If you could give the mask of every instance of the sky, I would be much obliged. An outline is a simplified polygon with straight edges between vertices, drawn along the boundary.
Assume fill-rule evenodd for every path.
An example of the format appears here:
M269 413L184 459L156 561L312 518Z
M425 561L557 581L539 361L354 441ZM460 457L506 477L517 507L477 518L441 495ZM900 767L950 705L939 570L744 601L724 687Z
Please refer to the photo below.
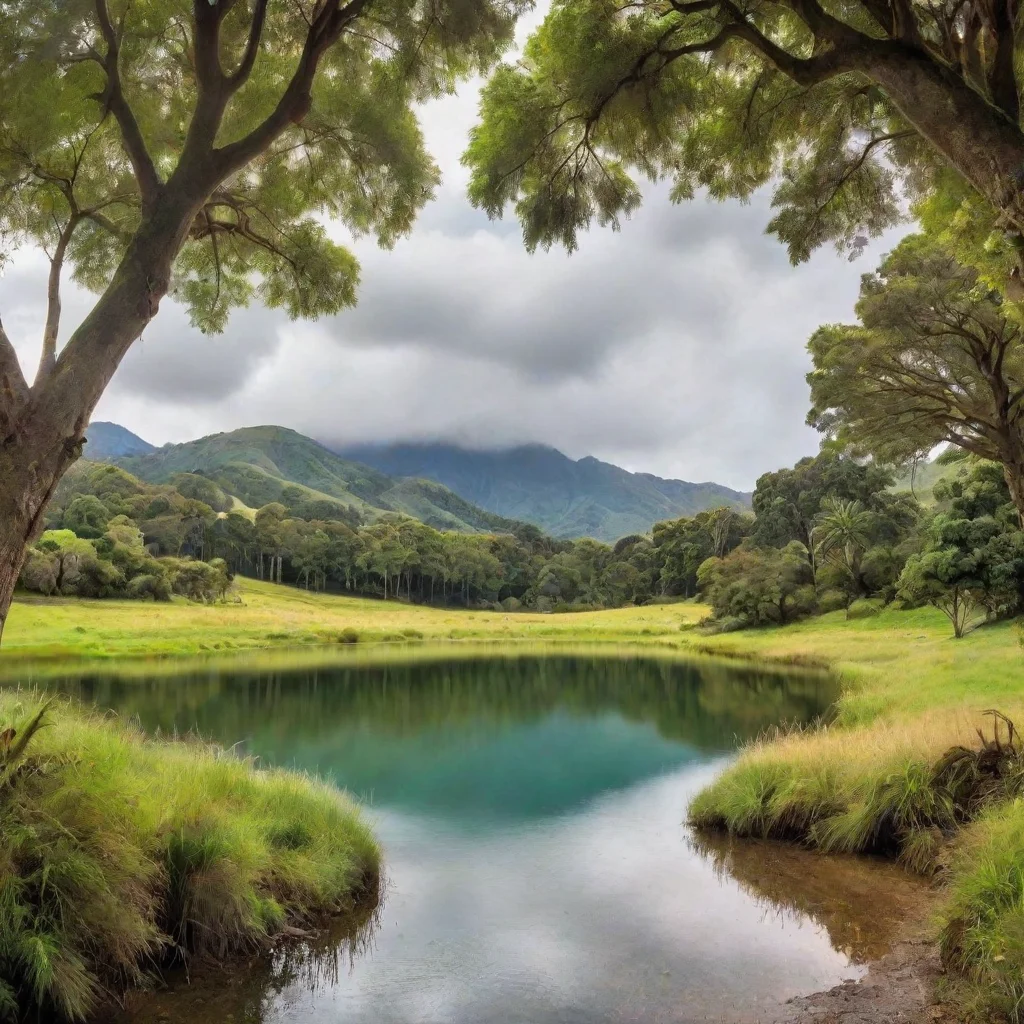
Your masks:
M778 241L763 232L770 217L770 194L759 192L749 204L697 200L673 206L662 183L647 186L643 207L617 231L596 227L581 237L578 251L525 252L515 217L493 222L469 204L460 156L476 116L480 81L472 81L420 111L427 145L443 172L443 184L408 237L386 252L368 238L352 243L362 267L358 306L316 322L291 322L285 314L255 306L236 312L222 335L209 337L190 327L186 314L169 299L128 355L93 418L119 422L152 443L177 442L242 426L273 423L291 427L328 444L405 440L450 440L473 448L525 442L549 444L576 458L590 454L635 471L751 489L758 476L818 450L818 436L807 426L806 341L819 324L850 320L860 281L898 237L892 233L871 244L855 262L826 248L795 269ZM22 250L0 281L0 316L26 367L35 367L44 317L47 264L43 253ZM65 280L62 333L65 337L89 308L91 297Z

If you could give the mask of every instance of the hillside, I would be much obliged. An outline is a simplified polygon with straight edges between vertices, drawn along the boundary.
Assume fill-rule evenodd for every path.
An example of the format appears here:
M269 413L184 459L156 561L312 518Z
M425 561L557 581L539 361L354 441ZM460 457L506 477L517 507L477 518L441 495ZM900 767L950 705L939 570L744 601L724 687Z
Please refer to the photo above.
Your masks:
M122 457L146 454L155 450L155 446L118 424L110 422L98 421L90 424L86 432L87 442L82 456L93 461L108 461Z
M166 445L143 454L108 457L143 480L154 483L168 482L179 473L198 473L210 479L247 506L258 507L277 500L289 504L308 499L324 499L346 506L354 506L371 518L375 513L393 511L410 515L436 528L474 532L511 531L518 523L481 509L433 481L410 479L397 480L377 470L341 457L306 436L279 426L259 426L211 435L184 444ZM90 451L93 460L101 457Z
M447 444L406 444L364 445L338 449L342 456L373 467L394 477L422 477L437 481L474 504L502 516L532 523L555 537L572 538L588 536L611 542L629 533L647 533L655 522L687 515L720 505L749 509L750 495L713 483L693 483L629 471L589 456L576 462L555 449L537 444L500 450L473 451Z

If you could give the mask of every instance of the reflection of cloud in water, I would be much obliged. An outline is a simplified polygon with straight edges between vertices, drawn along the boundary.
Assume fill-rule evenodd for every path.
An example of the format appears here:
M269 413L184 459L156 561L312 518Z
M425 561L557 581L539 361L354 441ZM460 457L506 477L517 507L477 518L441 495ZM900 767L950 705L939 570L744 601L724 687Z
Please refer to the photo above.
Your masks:
M683 1022L719 1018L733 1020L768 1003L830 984L853 973L821 927L796 914L770 918L737 884L716 875L714 865L687 846L680 820L687 795L709 777L714 768L679 770L626 792L607 795L576 815L514 834L490 837L431 836L429 823L379 814L379 826L388 850L392 884L374 949L334 990L313 998L290 990L268 1016L273 1022L378 1022L384 1024L423 1022L538 1024L606 1021Z
M791 995L823 988L860 972L849 961L878 953L913 886L897 870L861 860L827 858L771 844L690 841L681 821L687 799L719 770L721 762L677 768L625 791L606 793L573 814L492 832L467 832L441 820L380 809L371 814L388 851L388 893L368 950L332 974L330 958L324 956L315 985L293 960L271 985L257 969L236 975L233 983L194 987L185 999L157 998L132 1020L136 1024L165 1020L193 1024L221 1024L229 1014L250 1024L680 1024L756 1021Z

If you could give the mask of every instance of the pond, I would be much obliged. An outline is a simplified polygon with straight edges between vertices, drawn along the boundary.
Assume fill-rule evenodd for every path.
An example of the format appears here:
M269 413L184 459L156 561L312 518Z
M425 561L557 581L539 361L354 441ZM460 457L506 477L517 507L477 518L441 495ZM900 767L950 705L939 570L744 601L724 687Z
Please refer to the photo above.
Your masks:
M899 870L865 861L836 861L779 846L699 840L684 827L687 800L729 762L738 743L772 724L807 722L828 710L834 686L822 677L633 656L491 655L382 665L348 662L295 669L219 667L184 676L122 678L112 673L60 681L58 685L88 701L135 716L150 732L197 732L271 763L322 773L360 798L385 847L387 887L383 904L365 927L339 926L335 935L241 968L173 978L165 989L133 999L125 1021L218 1024L231 1020L255 1024L597 1024L769 1020L783 1001L857 976L866 960L883 953L914 890Z

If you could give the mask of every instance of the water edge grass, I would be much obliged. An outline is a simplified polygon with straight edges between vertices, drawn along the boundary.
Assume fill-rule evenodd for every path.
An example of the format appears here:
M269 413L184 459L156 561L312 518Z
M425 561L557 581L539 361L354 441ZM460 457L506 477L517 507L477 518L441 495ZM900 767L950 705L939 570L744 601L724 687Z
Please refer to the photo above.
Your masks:
M46 708L41 729L5 773L0 789L0 1018L83 1019L99 1005L142 981L159 964L194 955L217 958L260 950L287 925L313 924L377 900L382 853L354 803L328 784L293 772L260 769L251 761L198 742L148 739L128 722L57 701ZM38 714L42 698L31 692L0 691L0 724L20 732Z

